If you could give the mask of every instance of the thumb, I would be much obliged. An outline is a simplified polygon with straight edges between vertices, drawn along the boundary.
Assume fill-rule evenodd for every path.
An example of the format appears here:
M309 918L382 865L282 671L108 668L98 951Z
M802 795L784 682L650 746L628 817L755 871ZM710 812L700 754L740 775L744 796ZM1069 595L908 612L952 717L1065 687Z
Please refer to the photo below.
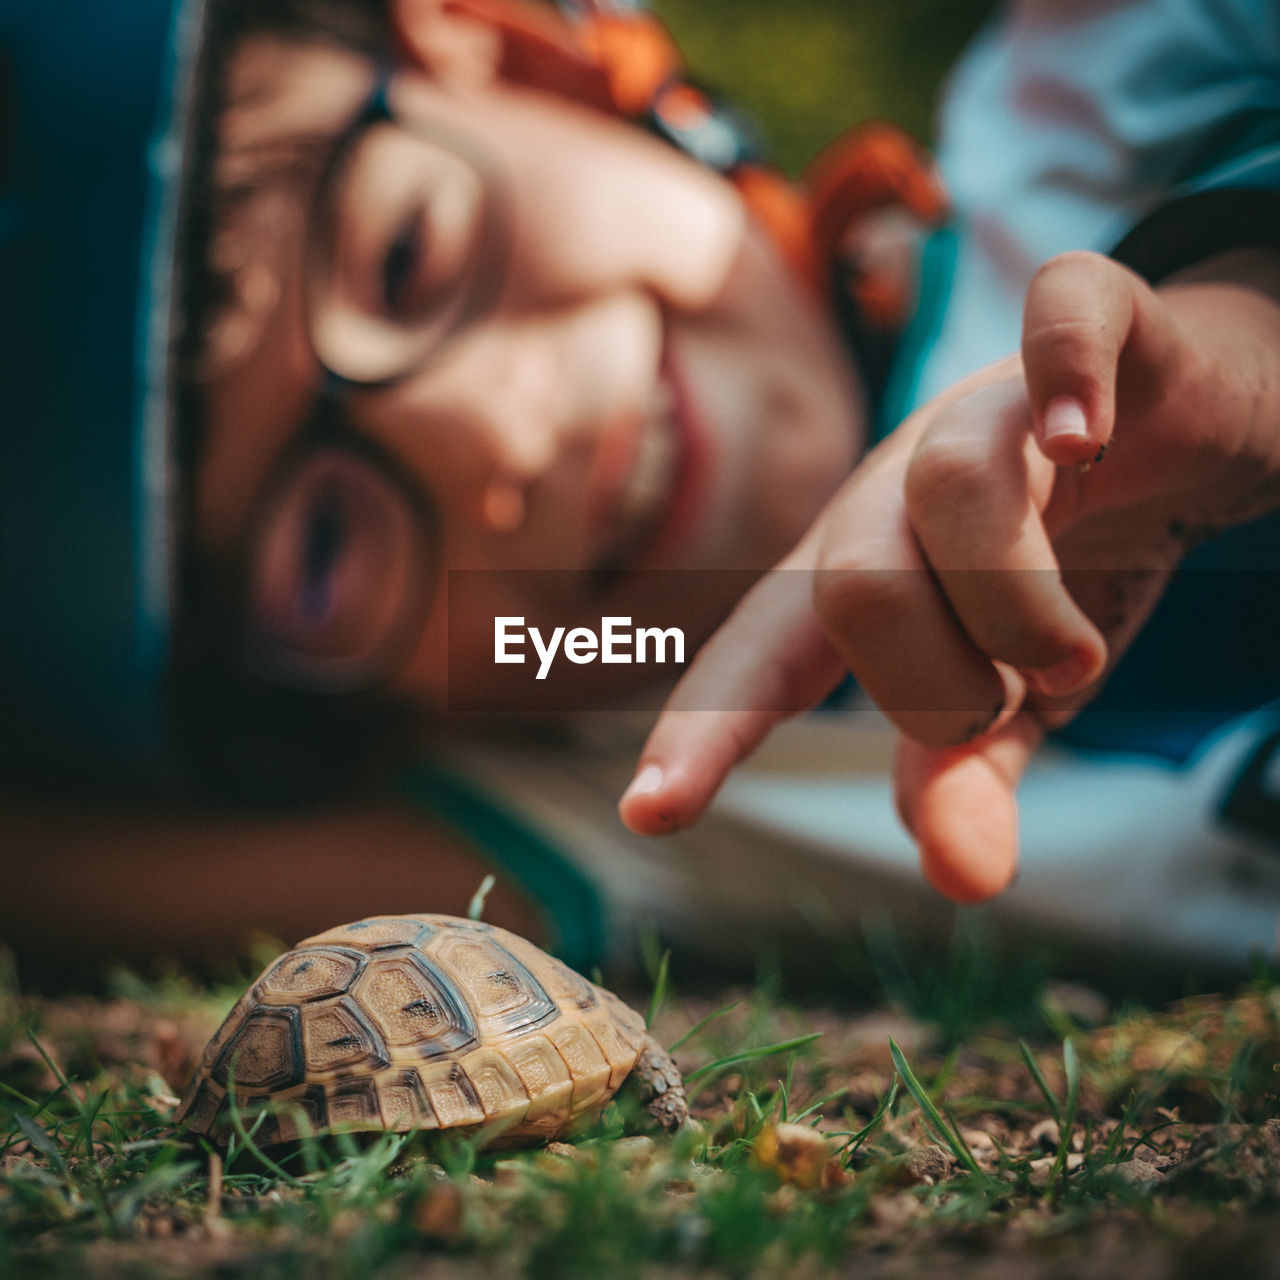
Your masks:
M1098 460L1110 441L1115 421L1117 380L1122 353L1141 328L1150 326L1158 309L1151 289L1134 274L1112 260L1093 253L1075 252L1057 256L1040 268L1029 287L1024 307L1022 346L1024 373L1040 451L1059 466L1079 466Z

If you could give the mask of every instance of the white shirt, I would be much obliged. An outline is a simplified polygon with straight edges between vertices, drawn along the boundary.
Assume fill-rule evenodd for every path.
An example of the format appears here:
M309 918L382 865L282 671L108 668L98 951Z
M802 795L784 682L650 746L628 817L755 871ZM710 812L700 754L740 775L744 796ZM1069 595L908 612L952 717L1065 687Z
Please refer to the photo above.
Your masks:
M920 404L970 373L1017 349L1022 300L1035 269L1049 258L1070 249L1110 250L1137 220L1168 196L1169 190L1231 154L1257 117L1280 111L1280 4L1273 0L1017 0L977 37L950 75L941 107L939 162L957 214L958 254L942 328L925 361L915 399Z

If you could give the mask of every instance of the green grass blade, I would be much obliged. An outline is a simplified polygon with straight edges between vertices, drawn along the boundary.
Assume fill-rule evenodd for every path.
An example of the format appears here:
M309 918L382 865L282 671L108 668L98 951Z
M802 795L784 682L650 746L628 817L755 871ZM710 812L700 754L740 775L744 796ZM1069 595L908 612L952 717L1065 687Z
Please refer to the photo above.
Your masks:
M59 1147L48 1131L28 1116L18 1113L14 1118L17 1125L32 1147L48 1158L59 1172L66 1174L66 1165Z
M822 1032L814 1032L787 1040L761 1046L727 1056L707 1064L685 1075L686 1090L724 1069L781 1053L790 1052L811 1043L821 1037Z
M1050 1177L1050 1185L1054 1187L1056 1195L1070 1149L1079 1096L1079 1064L1073 1040L1066 1038L1063 1044L1063 1059L1067 1093L1060 1129L1060 1142Z
M1061 1130L1062 1114L1060 1104L1050 1088L1039 1067L1031 1050L1024 1040L1019 1039L1019 1048L1024 1062L1035 1083L1044 1097L1054 1120Z
M847 1159L852 1157L869 1136L875 1131L891 1111L899 1093L901 1082L899 1077L895 1074L884 1096L880 1101L876 1111L867 1124L851 1135L846 1145Z
M0 1080L0 1090L10 1095L27 1107L34 1108L41 1106L34 1099L16 1089L2 1080Z
M691 1040L715 1020L725 1015L738 1007L740 1001L735 1001L707 1015L687 1031L668 1047L668 1052L673 1053Z
M831 1103L844 1096L848 1091L848 1086L843 1086L836 1090L817 1098L794 1117L793 1122L799 1124Z
M487 896L496 883L496 877L492 874L486 874L470 900L467 911L467 919L478 922L482 917Z
M957 1134L951 1131L928 1093L913 1072L902 1051L891 1036L889 1040L892 1059L903 1084L916 1102L926 1119L928 1126L934 1131L936 1139L948 1147L959 1162L973 1174L982 1174L980 1169L970 1151Z
M58 1083L58 1089L51 1095L50 1102L60 1093L66 1096L78 1115L83 1115L84 1104L72 1088L67 1078L30 1028L27 1028L27 1037L55 1078Z
M966 1167L972 1169L979 1168L971 1149L949 1108L944 1106L943 1111L949 1126L948 1132L952 1134L956 1143L963 1153L962 1160Z
M233 1128L245 1148L267 1169L276 1177L290 1186L299 1186L298 1180L267 1155L255 1141L253 1135L264 1120L266 1115L265 1111L258 1116L252 1132L246 1129L235 1094L234 1060L227 1075L227 1087L228 1110Z
M647 1030L651 1029L657 1015L668 994L669 980L669 967L671 954L670 950L665 950L658 963L651 996L646 1013L645 1025Z
M1113 1164L1122 1158L1124 1138L1127 1131L1138 1127L1138 1119L1152 1104L1154 1096L1148 1089L1140 1092L1134 1090L1117 1123L1098 1162L1102 1165Z

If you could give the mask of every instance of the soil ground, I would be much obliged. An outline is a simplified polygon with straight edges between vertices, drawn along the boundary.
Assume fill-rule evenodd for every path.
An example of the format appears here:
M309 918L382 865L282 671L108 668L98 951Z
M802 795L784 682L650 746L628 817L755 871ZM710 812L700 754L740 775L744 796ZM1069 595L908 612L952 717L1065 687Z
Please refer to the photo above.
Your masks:
M1100 1276L1169 1280L1221 1274L1280 1277L1280 987L1262 976L1239 992L1196 996L1155 1010L1114 1006L1093 988L1041 983L1018 1010L941 1021L890 1003L852 1009L797 1004L762 986L663 999L654 1026L657 1037L675 1049L690 1086L694 1125L675 1138L626 1135L634 1118L615 1106L591 1133L535 1151L477 1154L466 1141L432 1145L387 1136L314 1142L294 1151L259 1151L250 1143L224 1154L175 1133L169 1117L203 1044L236 993L175 979L147 984L123 977L111 998L28 999L7 988L0 1018L0 1275L440 1277L901 1276L927 1272L986 1278Z

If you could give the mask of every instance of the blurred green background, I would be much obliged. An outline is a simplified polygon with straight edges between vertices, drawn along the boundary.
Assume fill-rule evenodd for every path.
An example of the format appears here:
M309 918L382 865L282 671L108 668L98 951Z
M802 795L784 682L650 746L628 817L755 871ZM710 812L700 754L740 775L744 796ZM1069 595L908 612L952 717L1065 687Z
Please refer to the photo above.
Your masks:
M793 174L825 144L851 124L873 115L893 119L927 144L933 141L934 110L939 87L949 65L995 5L995 0L651 0L675 35L696 78L728 94L756 119L778 162Z

